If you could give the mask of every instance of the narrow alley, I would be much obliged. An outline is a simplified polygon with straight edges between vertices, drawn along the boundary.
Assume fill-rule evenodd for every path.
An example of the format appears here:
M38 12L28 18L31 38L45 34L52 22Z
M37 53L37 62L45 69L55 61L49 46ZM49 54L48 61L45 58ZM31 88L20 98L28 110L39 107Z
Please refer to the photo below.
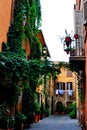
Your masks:
M32 124L30 128L28 129L24 129L27 130L81 130L81 129L78 124L78 120L76 119L72 119L67 115L64 116L60 115L57 116L53 115L54 116L50 116L41 120L37 123Z

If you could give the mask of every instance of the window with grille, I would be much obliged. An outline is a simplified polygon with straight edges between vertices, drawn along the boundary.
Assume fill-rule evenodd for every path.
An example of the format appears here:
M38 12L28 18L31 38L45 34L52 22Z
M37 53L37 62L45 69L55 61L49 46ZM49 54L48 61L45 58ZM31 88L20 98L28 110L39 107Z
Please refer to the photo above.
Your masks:
M65 83L61 82L58 82L56 88L56 89L61 90L65 90Z
M72 90L72 82L67 82L67 90Z

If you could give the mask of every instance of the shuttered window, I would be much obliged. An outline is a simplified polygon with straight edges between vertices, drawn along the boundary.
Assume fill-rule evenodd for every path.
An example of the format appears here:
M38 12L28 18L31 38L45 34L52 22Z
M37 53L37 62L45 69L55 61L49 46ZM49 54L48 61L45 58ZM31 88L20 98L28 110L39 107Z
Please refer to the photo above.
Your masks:
M84 13L84 21L87 20L87 0L85 0L83 4L83 8L84 10L83 9Z

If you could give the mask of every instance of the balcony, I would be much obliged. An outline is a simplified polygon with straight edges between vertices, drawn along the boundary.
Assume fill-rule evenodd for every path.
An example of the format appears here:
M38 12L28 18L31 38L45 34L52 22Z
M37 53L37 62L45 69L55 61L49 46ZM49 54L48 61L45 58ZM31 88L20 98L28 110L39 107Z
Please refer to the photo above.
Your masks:
M71 48L72 48L74 49L70 50L70 54L69 61L72 65L76 65L79 66L80 69L84 68L85 64L85 57L84 44L84 38L83 37L79 37L78 39L73 40L71 44Z
M80 37L78 38L80 39L73 40L71 44L73 45L71 45L73 49L73 50L70 51L70 61L85 61L85 56L84 47L83 42L84 44L84 38Z

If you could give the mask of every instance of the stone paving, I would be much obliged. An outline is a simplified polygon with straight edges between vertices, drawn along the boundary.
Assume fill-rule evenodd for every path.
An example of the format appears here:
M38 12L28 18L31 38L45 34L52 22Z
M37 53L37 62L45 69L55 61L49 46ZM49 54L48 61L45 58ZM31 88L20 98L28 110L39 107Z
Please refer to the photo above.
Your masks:
M55 116L50 116L45 118L41 120L37 123L33 123L29 129L24 129L27 130L81 130L81 129L78 124L78 120L76 119L72 119L67 115L64 116L60 115L57 116L53 115Z

